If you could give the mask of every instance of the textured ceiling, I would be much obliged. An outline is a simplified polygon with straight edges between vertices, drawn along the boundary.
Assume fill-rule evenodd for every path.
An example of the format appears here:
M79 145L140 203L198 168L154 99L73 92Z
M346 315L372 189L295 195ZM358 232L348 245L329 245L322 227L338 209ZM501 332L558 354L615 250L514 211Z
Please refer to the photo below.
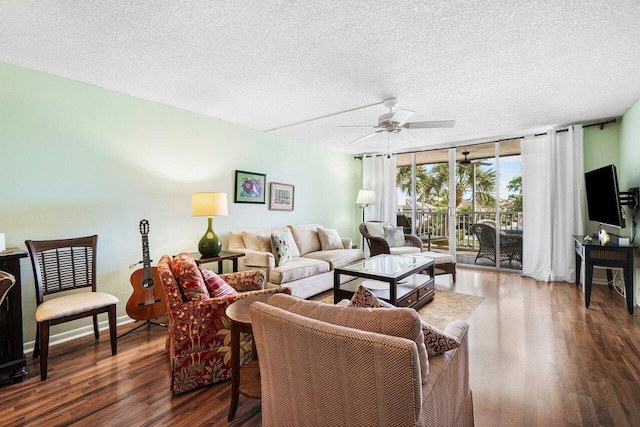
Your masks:
M640 98L640 4L639 0L495 1L332 1L302 2L269 0L255 1L169 1L0 0L0 61L178 107L260 130L264 130L378 102L390 96L398 98L400 108L416 111L410 121L455 119L457 124L451 129L425 129L409 131L415 140L401 133L389 135L390 152L454 145L467 141L517 136L564 124L620 116ZM344 125L373 125L386 110L380 105L275 131L281 135L351 153L387 152L387 133L353 144L348 143L370 132L366 129L339 128Z

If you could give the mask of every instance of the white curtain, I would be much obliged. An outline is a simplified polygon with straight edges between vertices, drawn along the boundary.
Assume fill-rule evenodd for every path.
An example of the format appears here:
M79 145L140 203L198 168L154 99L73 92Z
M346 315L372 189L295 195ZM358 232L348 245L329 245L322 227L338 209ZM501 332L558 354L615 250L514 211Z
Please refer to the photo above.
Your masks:
M374 156L363 156L363 183L362 188L371 189L375 191L377 199L377 204L365 208L365 219L387 221L395 226L396 222L396 205L397 201L396 190L396 156Z
M522 145L523 215L525 220L523 235L523 275L529 276L541 281L575 281L574 243L570 235L582 235L584 231L584 178L583 135L582 125L571 126L566 132L557 132L551 129L545 136L525 138Z

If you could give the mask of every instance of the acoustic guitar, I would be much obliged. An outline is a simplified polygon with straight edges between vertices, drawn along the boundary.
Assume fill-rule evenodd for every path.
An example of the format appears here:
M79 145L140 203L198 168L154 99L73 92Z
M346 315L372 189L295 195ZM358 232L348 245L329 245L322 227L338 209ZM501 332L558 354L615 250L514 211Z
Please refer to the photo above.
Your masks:
M149 254L148 234L149 232L149 223L146 219L142 219L139 226L142 237L143 261L143 268L134 271L130 278L131 285L133 286L133 293L127 302L126 309L127 314L133 319L142 321L156 318L167 312L164 292L161 287L161 283L158 272L157 267L151 267L151 262Z

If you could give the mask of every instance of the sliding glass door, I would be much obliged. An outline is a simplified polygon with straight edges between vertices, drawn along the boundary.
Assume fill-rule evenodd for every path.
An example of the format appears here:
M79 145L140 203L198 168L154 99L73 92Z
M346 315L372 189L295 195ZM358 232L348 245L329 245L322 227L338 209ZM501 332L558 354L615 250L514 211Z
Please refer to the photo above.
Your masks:
M520 270L522 260L522 199L520 149L520 139L515 139L453 148L398 155L398 223L422 239L426 250L450 253L462 264Z

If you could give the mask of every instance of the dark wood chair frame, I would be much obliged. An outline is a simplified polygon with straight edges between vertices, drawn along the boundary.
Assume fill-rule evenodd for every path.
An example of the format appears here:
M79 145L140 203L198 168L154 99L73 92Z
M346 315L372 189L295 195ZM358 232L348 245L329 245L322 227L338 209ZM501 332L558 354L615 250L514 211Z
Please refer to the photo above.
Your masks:
M44 296L79 288L91 288L91 292L96 292L96 259L97 235L77 238L40 241L27 240L25 243L29 252L34 273L36 291L37 307L44 302ZM99 339L98 314L107 313L109 323L111 352L114 356L117 352L116 303L102 307L42 322L38 322L33 357L40 357L40 372L42 381L47 380L49 336L51 326L86 317L93 316L94 339ZM48 274L51 269L55 270L55 274Z
M359 227L360 232L364 237L370 250L370 256L373 256L381 254L390 254L390 244L385 238L373 236L367 231L366 223L362 222ZM438 275L451 274L453 282L456 283L456 262L438 264L435 268L435 274ZM405 233L405 241L409 246L413 246L419 248L421 252L424 250L423 242L418 236ZM366 222L382 223L382 221L368 221Z

